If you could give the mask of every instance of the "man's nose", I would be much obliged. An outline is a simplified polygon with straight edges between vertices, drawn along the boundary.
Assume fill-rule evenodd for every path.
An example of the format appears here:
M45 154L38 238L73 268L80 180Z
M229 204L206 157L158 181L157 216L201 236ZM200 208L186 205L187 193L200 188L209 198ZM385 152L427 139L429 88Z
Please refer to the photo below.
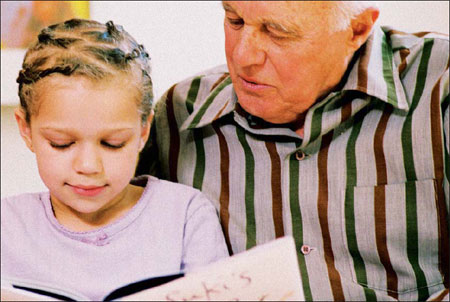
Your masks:
M236 45L234 51L234 61L242 67L248 67L254 65L261 65L265 62L266 56L263 43L255 30L250 28L244 28L241 33L239 37Z
M99 150L95 146L87 145L87 144L79 147L76 154L74 161L74 168L77 173L90 175L91 174L96 174L101 173L103 169L103 165L101 155Z

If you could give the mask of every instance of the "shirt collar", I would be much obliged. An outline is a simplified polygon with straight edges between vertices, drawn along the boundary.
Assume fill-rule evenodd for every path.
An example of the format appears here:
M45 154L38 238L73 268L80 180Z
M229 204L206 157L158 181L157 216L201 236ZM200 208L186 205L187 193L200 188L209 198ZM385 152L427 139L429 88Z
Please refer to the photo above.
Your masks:
M400 77L399 72L392 55L392 49L389 43L389 38L379 26L375 26L373 31L368 40L355 55L354 63L349 68L347 78L339 90L344 91L357 90L390 104L396 108L407 111L409 108L409 103L404 90ZM233 88L230 76L228 75L204 98L196 100L200 102L181 126L180 130L199 128L209 124L222 117L234 111L237 103L237 97ZM286 135L292 134L288 129Z
M356 54L357 58L355 62L350 68L347 80L340 91L352 90L361 91L382 101L390 104L396 108L407 111L409 108L409 102L406 96L403 85L400 78L398 67L395 63L392 53L392 47L390 43L390 38L379 26L375 26L372 33L365 44L360 48Z
M203 98L199 98L196 102L200 102L180 127L180 130L199 128L212 123L214 121L228 114L234 110L237 102L237 98L232 86L231 78L228 74L215 88L213 88L207 96Z

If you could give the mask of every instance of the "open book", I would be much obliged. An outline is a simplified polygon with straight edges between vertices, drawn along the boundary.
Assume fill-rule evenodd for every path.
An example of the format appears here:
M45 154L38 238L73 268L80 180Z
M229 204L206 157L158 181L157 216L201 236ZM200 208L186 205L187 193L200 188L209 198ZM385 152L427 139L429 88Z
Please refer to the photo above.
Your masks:
M284 237L235 255L194 271L172 275L153 278L126 285L112 292L103 300L136 301L295 301L304 300L294 241L292 237ZM10 280L2 279L1 301L13 301L24 300L28 301L71 300L90 300L85 297L70 292L49 287L45 287L22 280Z

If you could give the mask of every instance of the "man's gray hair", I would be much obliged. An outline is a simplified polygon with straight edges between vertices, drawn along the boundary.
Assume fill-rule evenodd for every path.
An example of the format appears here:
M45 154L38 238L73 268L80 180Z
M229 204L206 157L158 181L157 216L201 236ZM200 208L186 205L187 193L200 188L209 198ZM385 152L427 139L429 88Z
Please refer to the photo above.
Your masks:
M351 20L361 13L366 9L370 7L377 7L376 1L331 1L330 4L333 3L333 7L331 11L330 22L330 26L334 31L338 31L346 29L350 24Z

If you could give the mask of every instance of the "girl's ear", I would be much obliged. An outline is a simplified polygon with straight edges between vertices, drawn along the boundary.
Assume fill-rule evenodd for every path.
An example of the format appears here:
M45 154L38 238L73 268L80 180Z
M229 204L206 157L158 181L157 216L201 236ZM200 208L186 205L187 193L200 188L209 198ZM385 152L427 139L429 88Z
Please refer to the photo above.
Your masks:
M142 151L148 139L150 133L151 123L153 119L154 113L154 111L152 110L149 115L145 124L141 126L141 131L140 144L139 151Z
M34 152L32 143L31 132L31 128L29 124L26 120L26 115L23 109L19 108L15 110L15 118L17 122L19 128L20 134L22 137L28 148L33 152Z

